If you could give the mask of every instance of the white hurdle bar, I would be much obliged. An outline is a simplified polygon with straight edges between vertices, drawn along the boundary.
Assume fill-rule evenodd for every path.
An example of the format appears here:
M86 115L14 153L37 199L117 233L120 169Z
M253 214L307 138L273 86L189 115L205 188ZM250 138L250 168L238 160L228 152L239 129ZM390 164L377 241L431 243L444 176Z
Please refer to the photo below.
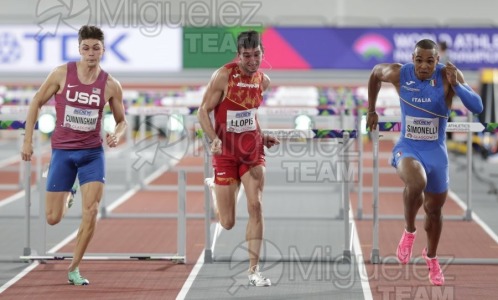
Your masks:
M380 256L379 245L379 215L378 211L379 205L379 142L380 136L378 131L385 131L394 132L398 130L384 130L380 129L381 125L386 122L398 123L402 120L400 116L394 117L379 117L379 123L374 131L371 132L373 147L373 233L373 237L371 255L371 261L373 264L394 262L394 260L387 257L382 260ZM467 185L466 210L463 216L454 219L458 220L471 221L472 217L472 168L470 167L472 164L472 133L477 132L484 132L486 129L482 123L476 122L448 122L447 132L467 132L467 163L469 167L467 169ZM454 264L471 264L475 263L498 264L498 259L462 258L441 258L446 262ZM396 216L392 218L402 219L402 216ZM468 115L469 121L474 116Z

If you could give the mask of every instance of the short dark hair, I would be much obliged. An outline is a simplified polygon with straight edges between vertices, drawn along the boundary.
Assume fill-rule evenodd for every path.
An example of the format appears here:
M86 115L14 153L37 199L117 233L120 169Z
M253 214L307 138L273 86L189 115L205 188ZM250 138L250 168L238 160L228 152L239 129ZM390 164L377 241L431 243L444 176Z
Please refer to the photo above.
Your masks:
M96 39L102 42L103 46L104 44L104 34L102 30L95 26L85 25L80 28L80 29L78 33L78 41L80 45L82 41L82 40L89 39Z
M245 31L240 33L237 38L237 52L240 53L240 49L242 48L249 49L253 49L259 47L257 46L261 46L262 51L264 51L262 42L260 36L260 35L257 31L251 30L249 31Z
M416 48L418 48L426 50L430 50L435 49L437 52L438 48L437 44L433 41L429 39L423 39L416 43L415 49Z

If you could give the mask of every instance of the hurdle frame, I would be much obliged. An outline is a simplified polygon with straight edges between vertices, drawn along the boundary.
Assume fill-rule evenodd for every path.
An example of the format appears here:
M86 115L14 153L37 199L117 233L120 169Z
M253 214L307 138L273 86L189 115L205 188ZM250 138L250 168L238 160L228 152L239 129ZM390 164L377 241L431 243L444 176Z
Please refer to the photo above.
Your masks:
M342 256L338 261L345 263L352 263L354 231L350 211L350 196L351 188L348 180L343 180L341 186L341 210L335 220L342 219L344 224L344 247L342 252ZM217 235L219 223L212 223L211 209L211 193L207 184L205 182L204 187L205 194L204 198L205 206L205 236L204 263L214 263L214 248L216 241L216 235L213 239L212 234ZM356 129L350 130L346 130L322 129L325 131L332 131L336 132L333 137L326 136L314 138L342 138L343 145L348 145L350 139L358 136ZM210 167L210 157L208 143L204 136L203 141L205 147L204 160L204 172L205 176L212 176L212 167ZM263 129L263 132L284 132L289 129L277 129L267 130ZM344 154L346 166L349 167L349 156ZM264 216L264 219L273 219L276 217ZM276 135L277 138L288 138L288 136L280 136ZM293 131L299 132L301 130L290 129ZM214 225L214 230L212 230L212 225Z
M372 216L373 222L373 231L372 248L370 257L372 264L387 263L397 263L396 259L388 257L381 259L379 245L379 219L397 219L404 220L403 216L380 216L378 212L379 204L379 166L378 162L379 158L379 153L380 131L394 131L389 129L384 129L382 125L388 122L400 123L401 116L392 117L380 116L376 129L371 132L373 147L373 212ZM462 216L446 216L444 220L467 221L472 221L472 167L467 167L466 180L467 190L465 203L467 208ZM498 259L476 258L446 258L442 257L439 261L443 261L449 264L498 264ZM474 131L469 129L464 131L452 130L447 132L467 132L467 150L466 157L468 166L472 165L472 136L473 132L482 132L486 130L478 131ZM453 123L466 124L483 124L478 122L448 122L449 124ZM469 114L467 119L472 121L473 115ZM413 258L410 263L417 263Z
M37 189L39 193L39 209L38 228L42 231L39 235L39 245L42 248L34 249L31 242L31 172L32 166L31 161L27 161L23 162L23 183L25 194L25 245L23 249L23 254L19 257L21 261L48 260L57 260L72 259L72 253L47 253L46 246L45 197L44 185L45 181L42 176L41 165L41 158L37 158ZM178 214L163 214L159 217L176 217L178 222L177 229L177 253L123 253L118 255L111 253L99 254L91 253L87 253L83 256L83 260L128 260L132 259L143 260L165 260L172 261L176 263L186 263L187 259L186 254L186 191L186 171L181 169L178 172ZM41 137L36 122L35 126L36 138L36 144L35 149L40 149L40 143ZM16 122L16 129L25 129L25 122L21 121L7 121L0 118L1 122Z

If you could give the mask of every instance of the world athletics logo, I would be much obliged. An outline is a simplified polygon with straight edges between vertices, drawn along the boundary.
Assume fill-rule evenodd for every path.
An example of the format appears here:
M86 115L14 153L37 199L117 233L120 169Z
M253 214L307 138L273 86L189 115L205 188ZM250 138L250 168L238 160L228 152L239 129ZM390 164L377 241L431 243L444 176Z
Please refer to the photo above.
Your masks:
M385 60L385 56L392 52L393 47L390 41L383 36L376 34L367 34L362 36L356 40L353 46L354 51L361 56L366 60L369 60L373 58L379 61Z

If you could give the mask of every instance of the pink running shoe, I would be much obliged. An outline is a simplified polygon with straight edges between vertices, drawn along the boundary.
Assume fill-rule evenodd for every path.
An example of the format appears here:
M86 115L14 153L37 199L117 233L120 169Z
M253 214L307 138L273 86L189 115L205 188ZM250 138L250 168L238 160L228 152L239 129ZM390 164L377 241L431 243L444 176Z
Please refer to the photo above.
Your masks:
M413 244L416 236L416 232L411 233L406 231L406 229L405 229L397 248L397 257L401 264L407 264L410 260L412 253Z
M423 248L422 255L425 260L427 265L429 269L429 279L432 284L437 286L441 286L444 285L444 276L440 267L440 265L437 256L434 258L429 258L427 255L427 248Z

